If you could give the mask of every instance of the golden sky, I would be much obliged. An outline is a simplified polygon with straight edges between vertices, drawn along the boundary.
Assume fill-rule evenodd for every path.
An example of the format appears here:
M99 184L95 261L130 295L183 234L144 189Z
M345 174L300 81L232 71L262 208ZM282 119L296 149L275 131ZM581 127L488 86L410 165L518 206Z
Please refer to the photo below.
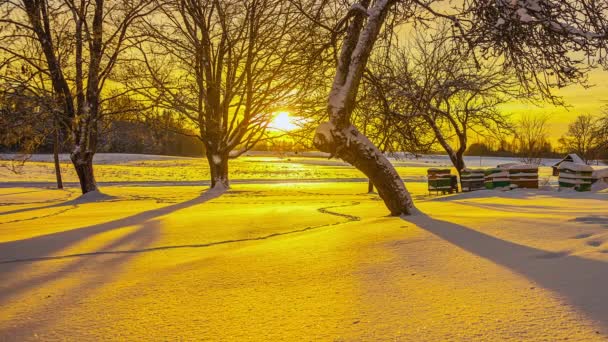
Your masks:
M551 116L550 133L550 137L553 142L557 141L566 131L569 122L573 121L577 115L586 114L596 115L602 112L604 106L608 106L608 71L598 69L591 72L589 76L589 83L594 86L587 89L578 85L572 85L555 91L557 95L562 96L569 108L558 107L550 104L537 105L519 102L513 102L502 106L502 110L508 114L512 114L515 120L523 113L538 114L545 114Z

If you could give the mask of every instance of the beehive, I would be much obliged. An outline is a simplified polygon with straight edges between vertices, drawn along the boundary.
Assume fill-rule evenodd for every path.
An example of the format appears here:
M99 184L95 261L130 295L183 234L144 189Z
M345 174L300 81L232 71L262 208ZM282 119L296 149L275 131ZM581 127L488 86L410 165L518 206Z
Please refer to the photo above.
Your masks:
M510 184L509 173L507 169L501 168L493 168L485 170L484 184L486 189L509 188Z
M591 186L594 180L593 173L593 168L585 164L581 164L569 162L564 162L559 165L559 188L569 188L578 191L591 191Z
M451 174L450 169L442 169L432 168L427 170L428 186L428 192L452 192L452 187Z
M511 181L510 188L529 188L538 189L538 166L525 164L516 164L514 165L510 165L506 168L508 168L510 183Z
M461 183L462 191L473 191L483 189L485 188L484 184L484 180L485 174L483 169L464 169L461 173Z

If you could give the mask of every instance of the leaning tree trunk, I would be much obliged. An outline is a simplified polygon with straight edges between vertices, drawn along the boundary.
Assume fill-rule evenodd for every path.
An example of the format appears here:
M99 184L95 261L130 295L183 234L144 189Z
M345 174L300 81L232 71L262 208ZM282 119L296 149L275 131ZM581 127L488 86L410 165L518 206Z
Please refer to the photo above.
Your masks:
M211 177L211 188L220 188L229 189L228 164L228 154L215 151L211 152L208 148L207 153L207 157L210 169Z
M79 179L80 184L81 188L83 194L97 190L97 186L93 171L93 159L94 153L89 151L83 152L79 151L71 152L71 159Z
M378 193L393 216L404 214L410 214L413 207L413 202L401 178L386 157L362 134L352 125L344 129L338 129L332 123L328 122L320 125L316 132L314 140L315 146L322 151L327 152L342 159L356 167L366 175L377 189Z
M394 0L379 0L374 2L369 9L370 1L360 0L352 8L353 18L348 27L337 63L336 72L328 100L328 108L330 121L322 124L317 129L314 140L315 146L322 151L327 152L348 162L364 173L372 182L392 215L411 214L413 207L413 202L402 180L393 166L377 147L373 144L351 124L350 117L355 106L359 84L363 75L367 62L385 19L389 9L398 1Z
M57 127L55 130L53 149L54 162L57 187L59 189L63 189L63 185L60 165L59 154L60 141L59 136L59 130Z

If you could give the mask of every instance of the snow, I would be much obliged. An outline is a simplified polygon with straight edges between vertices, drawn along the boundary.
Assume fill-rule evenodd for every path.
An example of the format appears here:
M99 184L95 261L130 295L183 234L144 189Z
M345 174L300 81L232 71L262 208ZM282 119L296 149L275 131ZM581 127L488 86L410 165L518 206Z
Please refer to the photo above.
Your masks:
M592 172L593 170L594 169L590 166L583 163L566 162L562 162L559 166L560 171L561 170L568 170L580 172Z
M530 23L538 21L538 20L530 15L529 14L527 10L527 9L522 7L517 10L516 13L519 17L519 20L522 22L526 23Z
M17 189L0 189L0 199L22 203L3 206L2 223L0 234L0 261L26 259L31 261L0 264L0 301L4 304L0 318L0 339L130 340L341 340L604 340L607 320L606 270L605 202L608 195L571 193L549 196L539 191L485 191L419 200L417 205L424 214L404 219L386 217L386 210L376 196L364 194L366 183L360 183L360 192L350 184L326 184L238 185L220 197L199 198L204 188L140 187L108 187L105 191L116 199L99 203L84 203L59 214L61 204L72 191ZM421 182L411 187L415 197L426 192Z
M330 122L324 122L319 125L316 130L314 139L314 143L321 146L326 144L330 144L333 142L333 138L332 131L334 129L334 125Z
M420 214L401 218L389 216L379 196L367 194L367 182L284 183L274 184L238 183L220 193L199 185L161 186L149 179L153 174L164 177L190 168L202 174L204 159L138 160L134 164L100 165L101 169L114 167L115 177L141 175L151 186L135 186L127 182L108 185L85 201L76 202L80 192L76 187L60 190L4 183L0 193L0 340L400 340L404 341L473 340L561 340L600 341L608 338L608 239L607 191L580 193L520 189L506 192L485 190L445 196L428 196L425 181L426 167L398 167L400 174L419 181L407 183ZM234 176L247 181L246 174L273 180L281 174L302 176L311 171L316 179L339 174L344 181L360 175L348 166L316 165L313 158L290 159L260 156L234 159ZM40 167L35 162L25 166L28 172Z
M567 159L570 159L571 162L579 164L586 164L581 157L580 157L576 154L572 153L574 154L569 154L565 157L553 165L554 166L559 166L560 163L563 162L567 161Z
M218 155L212 155L212 159L214 164L219 165L222 163L222 158Z

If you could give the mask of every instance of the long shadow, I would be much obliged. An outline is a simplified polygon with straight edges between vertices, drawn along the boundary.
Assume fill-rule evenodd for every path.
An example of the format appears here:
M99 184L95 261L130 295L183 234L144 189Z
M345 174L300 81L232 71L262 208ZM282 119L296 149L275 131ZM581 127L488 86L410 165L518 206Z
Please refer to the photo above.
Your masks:
M45 275L32 277L2 288L0 295L0 303L21 294L26 294L28 290L43 288L47 284L67 278L79 272L90 263L95 262L95 268L104 271L88 273L84 276L78 275L77 282L66 287L60 283L58 285L62 292L71 294L67 296L59 296L49 297L37 302L37 307L27 308L28 320L20 320L14 325L0 327L0 341L9 340L22 340L29 339L39 333L41 337L46 335L45 327L53 325L55 321L66 318L63 313L80 303L96 289L101 287L105 284L110 283L120 270L132 257L127 255L115 255L93 261L87 258L78 259ZM146 222L138 229L102 247L101 250L110 250L116 248L142 248L151 244L157 239L160 233L160 223L156 219ZM49 316L50 311L56 313Z
M95 198L80 196L73 199L62 202L41 206L36 207L16 209L8 211L5 211L0 214L4 215L13 214L32 211L46 209L62 207L70 206L75 207L81 204L88 203L97 202L101 202L115 199L115 197L107 195L100 193L98 193ZM48 201L35 203L18 203L21 204L42 204L50 202L54 202L57 200L52 200ZM16 205L14 204L8 204L11 205Z
M8 193L0 194L0 197L5 196L11 196L16 194L20 194L36 192L44 191L44 189L35 189L37 190L23 191Z
M458 194L433 198L428 201L437 202L446 202L472 199L482 197L495 197L511 199L532 199L541 196L549 196L553 198L564 199L570 200L580 198L600 200L604 200L608 199L608 193L588 192L555 191L550 191L531 189L529 190L521 189L508 191L486 190L481 190L469 192L462 192Z
M598 323L602 328L604 334L608 332L608 293L606 289L608 285L608 263L569 255L568 251L556 252L551 252L522 245L497 238L460 225L432 218L422 213L403 219L416 225L449 242L469 252L506 267L528 278L543 287L560 295L570 304Z
M176 249L197 248L202 248L234 243L265 240L276 237L300 233L320 228L342 224L355 221L360 221L361 217L331 211L328 209L349 206L358 205L360 202L353 202L350 204L325 207L316 210L322 213L347 219L347 221L337 222L313 226L308 226L303 228L292 230L245 238L224 240L205 243L195 244L169 245L143 248L139 249L135 248L130 248L124 250L109 248L87 252L59 255L25 258L0 261L0 274L2 274L2 266L8 264L45 261L77 258L90 256L94 256L114 254L135 254ZM3 297L0 294L0 299Z
M140 213L124 218L80 228L14 241L0 243L0 263L4 263L15 260L46 257L78 242L100 233L129 226L139 225L149 220L172 213L172 212L206 202L221 195L224 192L211 190L204 193L200 196L187 201L152 210ZM3 268L3 274L8 268Z
M19 282L14 283L6 287L0 287L2 290L0 293L0 303L32 288L39 287L43 287L45 283L53 281L77 271L82 267L89 263L92 259L81 258L71 263L68 263L54 271L40 276L31 277ZM132 247L133 242L136 246L145 247L152 243L158 236L160 232L160 222L156 220L150 220L142 224L138 229L123 236L113 241L98 249L98 253L102 254L124 246L128 246ZM3 265L0 264L0 274L3 273Z

